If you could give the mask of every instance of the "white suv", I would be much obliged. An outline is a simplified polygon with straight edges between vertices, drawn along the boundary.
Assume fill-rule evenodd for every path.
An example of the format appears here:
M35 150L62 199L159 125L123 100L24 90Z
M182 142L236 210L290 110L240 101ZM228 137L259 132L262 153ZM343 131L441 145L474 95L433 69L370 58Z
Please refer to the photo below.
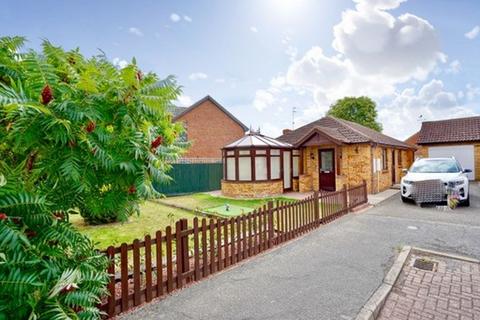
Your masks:
M445 191L447 191L447 186L455 189L458 193L460 197L460 205L469 206L469 181L466 173L471 172L469 169L463 169L458 161L454 158L420 158L415 161L405 175L401 180L401 197L404 202L412 199L412 185L414 182L426 180L433 180L437 179L443 181L445 185Z

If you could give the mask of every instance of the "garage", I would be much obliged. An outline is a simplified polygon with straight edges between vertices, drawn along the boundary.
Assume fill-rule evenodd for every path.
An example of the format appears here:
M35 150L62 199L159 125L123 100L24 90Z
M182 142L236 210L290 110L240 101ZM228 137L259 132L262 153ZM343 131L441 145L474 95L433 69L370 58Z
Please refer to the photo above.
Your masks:
M428 157L455 157L460 163L464 169L470 169L473 171L467 174L469 179L470 180L474 180L475 174L475 166L474 149L474 145L455 145L451 146L446 146L428 147Z
M463 168L473 170L468 175L469 180L480 180L480 116L474 116L472 117L458 118L434 121L424 121L420 131L410 138L409 142L415 144L417 148L415 155L417 157L455 157L461 164Z

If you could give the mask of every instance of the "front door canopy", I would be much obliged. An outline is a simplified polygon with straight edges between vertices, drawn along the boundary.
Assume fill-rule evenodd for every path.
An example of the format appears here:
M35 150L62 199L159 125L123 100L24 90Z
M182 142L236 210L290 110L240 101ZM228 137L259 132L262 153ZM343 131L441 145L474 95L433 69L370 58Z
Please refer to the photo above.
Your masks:
M295 146L297 147L316 146L328 144L340 145L344 144L339 140L335 138L334 138L326 132L325 133L325 129L315 128L314 128L305 135Z

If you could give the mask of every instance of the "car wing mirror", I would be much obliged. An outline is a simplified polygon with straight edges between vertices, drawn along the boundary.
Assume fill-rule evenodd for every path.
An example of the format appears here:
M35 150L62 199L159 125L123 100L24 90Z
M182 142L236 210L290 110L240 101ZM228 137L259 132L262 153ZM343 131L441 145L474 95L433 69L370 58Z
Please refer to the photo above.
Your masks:
M473 171L470 169L465 169L464 168L463 173L470 173Z
M402 173L404 173L404 174L408 173L408 169L404 169L406 168L402 169Z

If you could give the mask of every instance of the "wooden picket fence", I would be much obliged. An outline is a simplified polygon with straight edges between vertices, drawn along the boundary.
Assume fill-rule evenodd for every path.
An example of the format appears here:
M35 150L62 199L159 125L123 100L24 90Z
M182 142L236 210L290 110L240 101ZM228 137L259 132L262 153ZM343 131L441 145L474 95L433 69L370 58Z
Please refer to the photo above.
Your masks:
M169 225L164 232L158 230L153 239L148 235L142 240L135 239L131 244L123 244L118 247L110 246L105 252L112 262L107 270L111 277L108 287L110 295L104 299L100 307L110 317L117 315L154 298L161 297L194 281L198 281L280 244L295 238L345 214L355 207L367 202L367 192L365 181L362 185L333 192L320 192L301 200L293 202L278 201L272 202L248 214L228 219L202 219L194 218L192 227L189 227L186 218L176 222L174 231Z

